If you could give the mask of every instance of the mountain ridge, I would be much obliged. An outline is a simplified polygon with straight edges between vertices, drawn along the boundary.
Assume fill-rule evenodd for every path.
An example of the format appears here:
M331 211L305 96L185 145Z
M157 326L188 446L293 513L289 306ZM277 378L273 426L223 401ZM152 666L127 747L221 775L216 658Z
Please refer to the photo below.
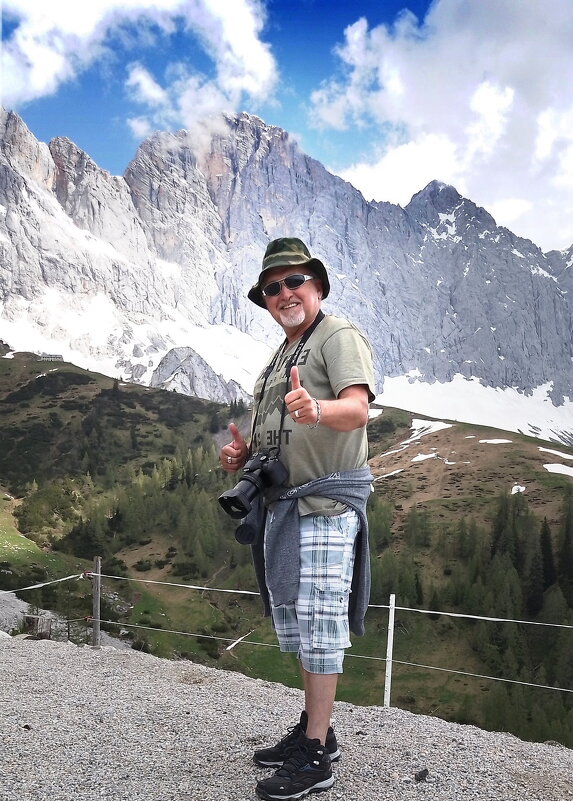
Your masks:
M167 380L164 359L172 349L191 347L225 382L211 383L214 399L224 403L249 394L259 366L280 335L266 314L246 301L245 290L256 278L267 239L287 233L299 233L329 267L332 290L324 310L350 317L365 330L374 345L376 372L382 390L385 379L410 375L417 382L449 384L458 375L490 387L514 387L525 396L545 385L550 402L572 420L562 428L573 430L572 369L571 250L543 254L536 245L496 225L492 216L450 187L434 180L404 207L366 201L357 190L302 152L289 134L245 113L221 118L210 141L199 139L190 131L158 132L141 144L122 178L108 174L68 139L59 136L47 145L37 142L17 114L1 112L0 203L6 211L0 215L0 336L18 350L61 352L74 363L145 384ZM176 383L193 393L193 374Z

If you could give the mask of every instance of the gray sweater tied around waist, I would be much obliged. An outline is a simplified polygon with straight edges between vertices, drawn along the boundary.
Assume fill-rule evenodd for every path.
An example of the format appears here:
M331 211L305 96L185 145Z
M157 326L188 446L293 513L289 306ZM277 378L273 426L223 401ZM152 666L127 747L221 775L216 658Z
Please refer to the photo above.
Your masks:
M366 506L373 478L369 468L365 467L352 470L335 472L293 488L276 488L267 492L264 499L259 494L244 522L256 529L257 534L251 546L256 575L266 614L270 615L269 587L276 606L297 600L300 579L300 520L297 499L307 496L322 496L344 504L356 512L359 519L359 528L356 541L354 569L349 602L349 628L355 634L361 637L364 633L364 621L370 594L370 563ZM273 516L265 534L266 504L273 503Z

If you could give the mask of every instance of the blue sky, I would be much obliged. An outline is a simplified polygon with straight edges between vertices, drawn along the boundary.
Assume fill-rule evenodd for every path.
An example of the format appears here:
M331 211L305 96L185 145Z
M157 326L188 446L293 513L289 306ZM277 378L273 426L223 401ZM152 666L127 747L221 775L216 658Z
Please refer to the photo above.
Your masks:
M548 250L573 244L573 2L569 0L432 0L357 0L353 3L320 0L59 0L3 0L3 106L18 111L35 135L44 142L59 135L72 139L103 168L120 175L134 155L138 142L155 129L192 128L222 110L249 111L295 135L302 149L358 187L367 198L404 204L433 178L453 184L465 196L488 209L499 222Z

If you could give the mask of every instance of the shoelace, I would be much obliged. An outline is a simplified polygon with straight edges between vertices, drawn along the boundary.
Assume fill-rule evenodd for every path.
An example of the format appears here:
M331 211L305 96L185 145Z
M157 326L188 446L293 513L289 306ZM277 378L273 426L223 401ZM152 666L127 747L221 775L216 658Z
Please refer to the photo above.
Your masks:
M292 727L287 728L287 733L280 741L279 745L284 745L289 742L291 743L286 749L286 753L291 750L297 746L298 739L302 729L299 722Z
M276 773L277 776L289 776L297 772L303 766L311 761L309 755L313 752L304 744L298 743L287 748L285 761L280 769ZM322 754L315 752L317 755L322 756Z

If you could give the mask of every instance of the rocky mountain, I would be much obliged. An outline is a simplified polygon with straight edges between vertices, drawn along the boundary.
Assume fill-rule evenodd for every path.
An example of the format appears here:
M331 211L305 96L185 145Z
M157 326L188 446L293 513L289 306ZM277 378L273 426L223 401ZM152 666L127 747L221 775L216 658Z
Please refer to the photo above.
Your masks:
M444 383L459 375L489 387L512 387L527 396L542 386L550 405L566 409L571 423L560 428L572 431L573 319L571 303L573 250L544 254L536 245L497 225L491 216L451 187L433 181L404 208L387 203L367 202L358 191L302 152L288 133L247 114L223 117L208 141L187 131L157 133L142 143L122 178L108 174L68 139L58 138L46 145L37 141L16 114L3 111L0 117L0 337L14 349L56 352L81 365L130 380L165 386L227 402L248 393L267 350L281 338L266 313L246 300L246 289L256 279L265 245L277 235L300 235L328 266L332 289L324 310L350 317L366 331L373 343L380 387L385 377L409 376L411 381Z
M176 391L186 395L195 395L201 398L225 398L231 401L248 400L249 396L238 383L233 380L226 382L191 348L173 348L163 358L154 372L151 379L150 386Z

